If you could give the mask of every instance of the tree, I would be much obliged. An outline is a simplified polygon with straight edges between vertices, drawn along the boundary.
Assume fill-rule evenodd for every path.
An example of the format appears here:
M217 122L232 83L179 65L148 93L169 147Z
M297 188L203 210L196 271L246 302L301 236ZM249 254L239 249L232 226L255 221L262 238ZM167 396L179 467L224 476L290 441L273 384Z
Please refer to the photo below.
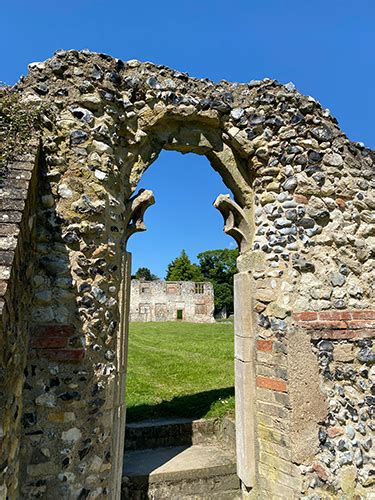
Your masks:
M150 269L146 267L139 267L135 274L135 279L147 281L153 281L159 279L155 274L151 273Z
M203 277L199 267L191 262L188 256L183 249L180 256L176 258L169 264L167 269L166 280L171 281L203 281Z
M233 284L225 283L218 283L212 282L214 290L214 298L215 312L217 313L223 309L227 312L233 312L234 305L233 302Z
M237 272L236 261L238 254L238 250L228 249L222 249L218 250L210 250L198 254L199 266L201 272L204 278L212 283L214 287L215 301L215 311L217 312L226 307L227 311L233 311L233 275Z

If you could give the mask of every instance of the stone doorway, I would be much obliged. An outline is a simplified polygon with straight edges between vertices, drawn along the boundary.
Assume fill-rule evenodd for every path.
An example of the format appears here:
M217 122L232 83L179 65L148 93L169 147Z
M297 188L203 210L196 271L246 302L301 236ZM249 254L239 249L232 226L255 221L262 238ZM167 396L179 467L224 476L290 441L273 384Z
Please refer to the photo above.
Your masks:
M236 412L236 422L237 436L235 446L237 458L237 474L240 479L245 490L253 488L255 479L255 426L254 417L255 389L253 335L251 317L251 292L249 272L245 270L241 261L248 248L248 244L251 238L250 224L247 220L246 214L236 202L227 195L219 195L213 205L221 212L225 224L224 231L235 239L240 252L239 261L239 271L234 280L235 306L235 347L234 354L235 376ZM129 201L134 205L134 212L129 219L128 226L131 230L129 236L135 232L146 230L143 218L146 210L154 201L152 192L147 190L141 191ZM176 321L184 320L184 310L180 307L176 312ZM129 331L128 316L125 316L125 332ZM174 149L181 152L186 153L186 149L177 147L167 148L164 149ZM128 272L125 282L130 281L130 266L126 265ZM129 301L129 292L125 292L124 302ZM131 255L126 252L126 260L130 263ZM125 290L130 290L129 285L125 284ZM193 152L198 152L193 146ZM127 345L127 337L124 341ZM168 425L162 422L162 426Z
M179 320L183 320L183 311L184 313L183 309L177 309L176 315L176 319Z
M341 456L340 435L330 433L337 417L328 413L333 371L345 390L337 395L337 409L349 394L353 410L337 418L343 428L351 426L352 414L369 411L356 399L371 403L370 383L358 397L355 380L371 372L357 363L372 363L371 345L374 332L373 243L374 202L373 185L374 152L344 136L332 115L313 98L301 95L293 86L268 79L237 83L194 78L163 66L135 61L125 62L103 54L72 50L57 52L50 60L30 65L29 74L16 85L22 102L36 105L41 111L41 120L25 150L15 152L5 170L2 215L3 246L1 311L3 324L0 391L5 411L0 414L1 443L4 459L0 472L0 491L13 498L23 497L120 497L125 412L123 386L126 371L127 281L123 279L131 265L125 242L132 233L142 229L142 216L150 198L146 192L133 196L143 172L153 163L162 149L204 154L233 194L234 201L223 197L217 203L224 215L227 232L235 238L241 249L236 282L236 348L238 421L236 431L250 437L238 462L242 481L251 486L257 473L257 491L266 498L350 493L365 496L373 485L369 467L370 440L363 443L363 461L349 466ZM254 452L254 343L256 347L257 456ZM324 446L339 450L327 470ZM359 375L344 382L339 362Z

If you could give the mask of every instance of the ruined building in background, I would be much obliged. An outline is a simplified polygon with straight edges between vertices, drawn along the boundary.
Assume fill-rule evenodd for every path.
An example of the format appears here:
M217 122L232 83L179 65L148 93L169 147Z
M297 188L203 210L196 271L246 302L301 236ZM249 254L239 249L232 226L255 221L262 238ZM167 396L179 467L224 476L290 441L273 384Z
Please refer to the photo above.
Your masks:
M131 279L130 304L130 308L129 321L136 321L144 322L153 321L174 321L179 320L191 322L206 323L214 322L214 296L213 285L209 282L203 282L181 281L176 282L158 281L146 281Z
M274 499L370 498L374 487L372 467L374 384L375 182L374 152L346 138L329 112L312 98L301 95L291 84L284 85L269 79L238 84L197 79L162 66L134 61L124 62L106 55L74 50L58 52L46 62L30 64L29 74L16 85L21 101L40 108L40 125L23 151L11 156L2 174L0 209L0 280L1 302L0 359L0 498L89 498L120 498L125 418L125 387L130 284L130 257L125 242L136 231L144 230L143 213L153 201L152 191L135 192L144 171L155 161L162 149L205 155L234 196L219 196L215 204L224 216L226 232L235 238L240 250L235 278L235 357L237 468L244 498Z

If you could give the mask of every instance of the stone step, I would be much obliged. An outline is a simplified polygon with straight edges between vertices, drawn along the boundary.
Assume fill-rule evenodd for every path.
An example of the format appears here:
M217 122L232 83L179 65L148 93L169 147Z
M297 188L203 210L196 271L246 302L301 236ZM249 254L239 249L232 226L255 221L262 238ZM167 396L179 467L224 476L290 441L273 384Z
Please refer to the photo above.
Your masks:
M126 425L125 438L125 446L126 450L137 450L175 446L184 446L194 444L200 444L210 442L214 440L219 440L224 443L230 448L235 446L235 429L233 420L227 417L221 420L216 419L196 420L180 418L168 419L159 419L130 423Z
M240 489L240 482L236 474L235 458L233 452L213 445L201 444L200 445L169 447L126 452L124 458L123 482L122 487L122 498L128 500L190 500L197 499L212 500L232 500L241 498Z

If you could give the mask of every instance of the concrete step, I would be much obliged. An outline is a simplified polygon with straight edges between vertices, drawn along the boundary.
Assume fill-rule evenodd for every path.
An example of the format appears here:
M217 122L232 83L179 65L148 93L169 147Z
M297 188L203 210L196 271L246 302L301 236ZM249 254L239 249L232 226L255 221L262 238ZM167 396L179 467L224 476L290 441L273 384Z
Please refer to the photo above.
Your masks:
M182 446L205 443L215 440L225 443L227 447L234 448L235 444L235 429L233 419L226 417L223 419L202 419L196 420L180 418L168 419L159 419L130 423L126 424L125 439L125 444L126 450L137 450L175 446Z
M230 450L207 444L197 444L190 446L178 446L125 452L122 491L122 498L128 500L193 500L197 499L212 500L232 500L241 498L240 491L240 483L236 473L235 455Z

